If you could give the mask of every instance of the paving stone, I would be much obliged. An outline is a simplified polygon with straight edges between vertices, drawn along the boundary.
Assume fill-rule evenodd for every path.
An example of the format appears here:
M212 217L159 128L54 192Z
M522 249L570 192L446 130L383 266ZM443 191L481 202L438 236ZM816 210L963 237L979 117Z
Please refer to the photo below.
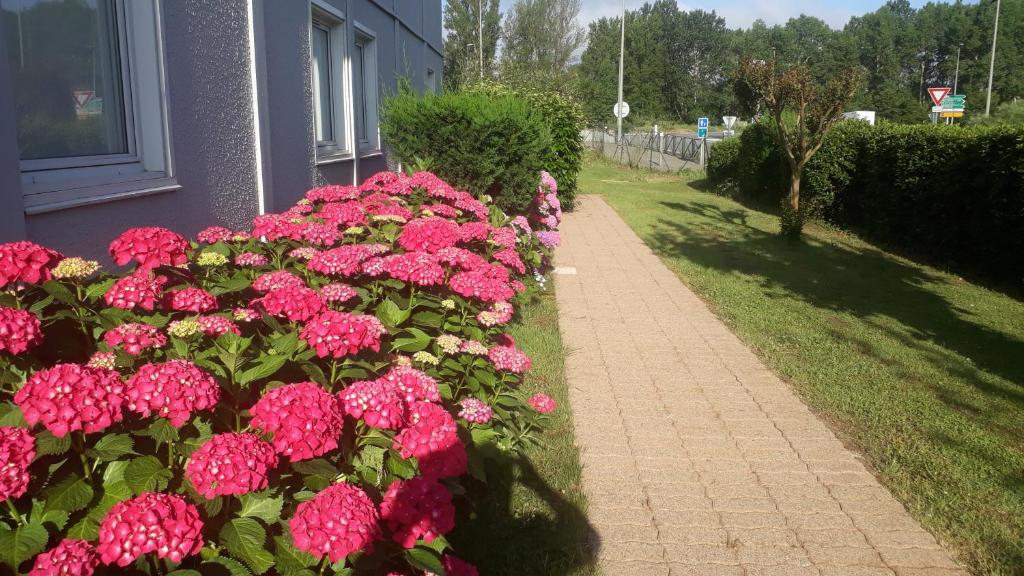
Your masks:
M583 196L576 211L566 214L561 230L563 245L555 254L556 266L576 268L576 275L555 275L560 327L569 353L566 363L576 438L581 453L582 479L602 573L608 576L941 576L966 574L865 468L860 458L850 450L683 284L600 198Z

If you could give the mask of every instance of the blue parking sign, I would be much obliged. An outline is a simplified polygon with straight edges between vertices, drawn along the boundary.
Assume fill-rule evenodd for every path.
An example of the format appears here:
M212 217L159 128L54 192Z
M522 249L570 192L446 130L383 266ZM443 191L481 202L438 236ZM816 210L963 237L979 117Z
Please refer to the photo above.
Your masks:
M698 118L698 121L697 125L698 129L702 128L706 130L709 126L709 118L705 117L700 117L702 118Z

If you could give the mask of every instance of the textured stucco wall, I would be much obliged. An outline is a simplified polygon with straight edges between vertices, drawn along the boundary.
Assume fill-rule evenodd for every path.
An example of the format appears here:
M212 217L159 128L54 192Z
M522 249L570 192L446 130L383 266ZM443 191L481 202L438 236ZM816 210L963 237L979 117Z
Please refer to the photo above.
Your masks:
M15 122L7 120L16 118L10 82L5 81L9 78L8 59L6 48L5 27L0 26L0 242L14 241L23 239L25 234L24 216L22 207L19 162L19 148L17 142L17 134Z
M28 238L63 251L95 257L102 256L109 241L128 226L162 226L189 235L213 223L239 229L246 227L257 212L252 104L248 49L247 9L245 0L175 0L162 3L168 98L175 176L182 190L32 216L27 219Z

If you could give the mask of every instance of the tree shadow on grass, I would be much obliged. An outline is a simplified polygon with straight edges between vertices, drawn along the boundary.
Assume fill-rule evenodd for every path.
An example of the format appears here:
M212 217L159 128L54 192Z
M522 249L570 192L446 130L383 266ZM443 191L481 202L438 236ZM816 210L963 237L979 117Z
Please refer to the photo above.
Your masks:
M467 495L473 508L465 506L456 521L456 528L450 538L458 554L475 563L482 575L508 576L587 575L594 573L596 535L579 505L571 501L560 491L551 487L540 475L527 457L511 455L487 462L487 483L475 481L467 482ZM537 499L525 498L519 491L527 490ZM529 504L515 504L528 499Z

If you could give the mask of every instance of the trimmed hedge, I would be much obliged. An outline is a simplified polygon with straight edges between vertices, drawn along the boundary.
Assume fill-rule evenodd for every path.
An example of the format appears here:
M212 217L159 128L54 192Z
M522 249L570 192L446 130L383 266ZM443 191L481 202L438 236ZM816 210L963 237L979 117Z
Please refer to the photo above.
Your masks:
M1019 284L1024 277L1024 163L1024 128L1017 126L951 126L879 124L873 127L861 122L843 122L834 129L805 169L802 193L818 215L831 222L861 232L866 236L959 269L994 279ZM788 168L763 126L751 126L737 139L714 145L707 170L710 185L760 201L777 202L785 195Z
M570 210L574 204L577 187L577 178L582 166L582 162L585 149L581 134L586 126L581 105L575 100L562 94L525 89L518 89L494 82L484 82L466 89L470 92L501 96L513 95L524 98L540 113L551 134L551 144L544 150L543 157L545 169L559 182L558 195L563 207Z
M540 112L524 98L512 94L500 95L467 92L420 96L408 93L400 94L387 100L383 107L381 133L403 164L421 167L425 164L454 187L477 194L490 194L505 212L523 214L538 190L540 170L550 168L545 164L546 152L551 143L551 135Z

